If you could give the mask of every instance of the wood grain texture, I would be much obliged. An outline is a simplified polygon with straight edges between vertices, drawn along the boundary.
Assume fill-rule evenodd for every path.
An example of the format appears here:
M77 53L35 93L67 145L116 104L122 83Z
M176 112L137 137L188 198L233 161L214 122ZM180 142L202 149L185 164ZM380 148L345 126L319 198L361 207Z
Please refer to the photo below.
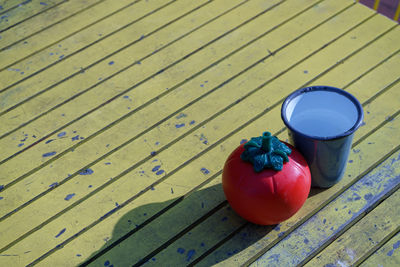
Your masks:
M349 0L226 0L200 1L180 0L162 1L158 0L46 1L48 10L40 1L28 2L20 7L16 0L6 6L14 16L12 21L0 25L2 48L0 56L0 214L0 266L75 266L81 264L96 266L165 265L175 266L193 264L208 266L217 263L228 266L249 265L263 255L255 264L274 263L286 252L292 256L285 259L290 264L317 260L314 256L332 249L333 237L359 231L355 227L386 202L395 200L385 198L398 187L398 156L400 145L396 137L400 131L399 27L393 22ZM296 215L279 225L263 227L253 225L238 217L225 200L221 184L221 169L228 154L242 142L267 130L286 141L287 132L280 118L280 104L294 89L317 84L325 84L343 88L356 96L364 106L365 122L356 133L345 177L338 185L323 191L314 190L304 206ZM376 238L376 244L354 258L355 263L372 261L397 242L392 241L396 228ZM324 262L342 260L321 256ZM349 207L339 210L344 200ZM300 238L309 235L307 244ZM341 220L334 220L340 210Z
M398 266L400 263L400 255L399 251L400 243L400 233L397 233L380 248L376 251L359 266Z
M64 60L68 57L94 44L112 34L114 34L127 24L139 18L162 4L155 1L147 4L144 2L136 0L124 0L122 1L104 1L82 12L75 15L60 23L56 24L42 32L27 38L24 42L13 45L12 49L8 49L0 53L0 92L7 90L12 90L13 86L43 71L47 68ZM6 107L2 106L0 111L4 111ZM15 104L15 102L10 101L8 105ZM51 39L45 37L51 37Z
M42 31L53 25L58 23L72 16L76 13L89 7L95 5L102 0L92 1L77 1L71 0L73 1L64 1L59 5L47 10L38 16L35 16L17 25L6 31L1 33L2 37L0 44L0 52L9 49L13 49L13 44L20 42L24 44L26 38ZM46 39L50 41L51 37Z
M400 214L396 211L396 207L400 204L400 190L397 190L377 207L369 213L330 245L309 262L306 266L318 266L330 264L344 265L349 266L353 264L357 264L364 259L365 254L378 243L392 236L400 230ZM395 177L399 180L400 176L396 173L390 173L386 176Z
M69 162L69 170L65 170L65 166L63 167L64 164L59 165L56 163L51 165L53 167L47 166L38 171L38 173L30 176L29 180L34 183L27 182L30 188L29 190L33 194L23 194L24 196L20 194L20 201L14 202L14 204L20 203L21 204L28 200L40 192L42 192L37 190L49 189L45 186L41 185L42 182L47 183L61 182L63 180L56 181L52 181L44 182L43 178L48 179L46 175L42 175L46 172L56 174L54 173L58 173L58 166L63 169L60 169L60 177L64 176L65 171L72 175L76 175L77 170L78 172L80 168L85 168L85 164L89 164L94 161L99 161L102 157L99 158L100 155L91 153L89 147L97 147L98 152L100 152L99 148L103 149L101 154L105 153L103 158L107 156L110 160L119 157L118 155L126 155L126 151L128 151L132 148L129 147L134 147L139 144L145 139L155 138L159 138L159 131L153 131L145 137L135 141L138 137L135 135L139 134L141 129L144 130L143 126L139 125L143 123L137 120L142 116L147 116L153 113L150 109L146 109L141 112L137 114L133 114L131 110L127 108L126 104L130 105L128 107L134 104L132 99L137 99L136 95L132 94L128 94L124 97L121 97L120 108L121 112L129 115L133 115L132 118L127 117L126 122L121 122L122 126L116 125L113 130L112 128L110 133L105 133L99 136L92 141L94 141L87 144L82 147L78 147L75 151L80 153L75 153L66 155L65 162ZM201 81L205 77L199 77L198 79L185 86L186 90L182 90L175 96L173 91L171 96L166 98L164 103L157 107L157 103L152 104L156 106L153 110L159 110L164 106L177 101L182 95L182 92L187 92L187 90L194 90L199 91L200 83L205 81ZM171 125L168 127L170 132L166 137L158 141L161 146L167 144L180 135L181 133L177 131L174 123L176 120L173 115L170 121L172 122L164 123L163 127L167 127L165 125ZM196 126L192 121L199 121L202 117L204 121L205 114L199 115L188 122L186 118L181 118L182 123L186 123L188 127L192 128ZM130 134L126 136L119 140L115 138L118 133L122 133L125 131L123 129L127 127L131 129L132 123L137 124L137 128L135 129L130 130ZM60 141L64 141L66 145L70 145L78 142L81 140L71 140L71 134L67 134L69 138L62 138L56 137L57 142L61 145ZM211 81L209 82L202 92L206 92L212 88L212 84L216 84L218 80L213 82ZM79 156L85 151L86 151L92 154L92 157L87 156L86 161L82 161L83 158ZM143 151L135 156L145 158L149 155L151 151ZM109 110L111 115L115 118L119 118L120 114L115 114L111 113L112 110L119 111L114 108L118 108L113 105L112 109ZM107 126L107 120L106 122L103 116L103 120L97 123L106 123L104 126ZM46 150L49 150L45 147L52 144L52 142L46 144L42 144ZM224 46L218 46L222 50L221 53L225 51ZM11 187L10 190L15 192L13 188L17 189L19 187ZM221 83L226 76L222 76L220 79ZM156 116L165 116L162 112ZM155 83L159 83L160 80L154 79ZM149 125L153 120L149 120L146 124ZM237 44L235 39L229 41ZM187 64L192 64L188 61L184 66L189 66ZM124 165L126 169L130 164L132 164L127 162L129 165ZM185 77L179 77L178 75L177 79L182 79ZM164 91L166 88L160 88L158 89ZM93 133L94 129L87 129ZM167 74L171 73L166 72L167 77L172 77ZM174 106L172 106L170 110L173 111ZM72 135L72 137L78 135L78 133ZM112 153L118 153L114 157ZM87 136L86 133L80 135ZM78 157L78 161L76 161L76 155ZM128 144L134 141L134 143L129 145ZM186 68L188 72L191 69ZM103 114L106 112L102 112L98 114ZM77 165L72 164L75 161ZM185 74L186 73L178 72L181 74ZM124 148L125 145L128 145L128 147ZM86 132L90 136L90 132ZM203 54L198 55L203 57ZM229 73L224 74L229 76ZM39 185L37 186L35 190L35 185ZM173 82L172 78L169 79ZM204 52L208 53L208 51L204 51ZM125 105L121 105L122 102ZM154 123L158 123L155 120ZM165 79L164 77L160 79ZM64 131L69 133L69 131ZM87 140L87 138L82 140ZM129 142L125 144L124 142ZM117 151L117 149L121 151ZM86 166L86 168L90 166ZM146 89L147 87L143 88ZM8 210L11 211L12 209Z
M329 263L339 265L339 259L333 259L337 256L336 252L349 250L353 257L351 262L343 262L347 266L356 263L370 248L378 240L374 240L369 243L360 241L360 237L355 234L351 234L352 244L347 243L342 241L348 233L353 231L352 227L359 227L355 223L359 220L364 221L362 217L376 206L390 194L392 193L394 188L400 188L400 179L399 164L400 154L396 153L371 172L365 176L303 224L256 261L252 266L292 266L306 262L313 258L308 264L311 266L323 266ZM354 249L356 243L365 244L364 248L356 252ZM384 238L390 231L381 232L380 238ZM326 246L329 246L325 249L314 258L314 256ZM396 226L396 220L392 223ZM330 244L334 239L338 240ZM391 216L395 219L393 212ZM349 230L341 236L348 228ZM390 200L384 200L390 203Z
M2 8L0 11L1 12L0 21L0 34L5 31L9 30L22 22L38 15L66 1L64 0L50 0L45 2L33 1L6 1L5 4L1 4Z

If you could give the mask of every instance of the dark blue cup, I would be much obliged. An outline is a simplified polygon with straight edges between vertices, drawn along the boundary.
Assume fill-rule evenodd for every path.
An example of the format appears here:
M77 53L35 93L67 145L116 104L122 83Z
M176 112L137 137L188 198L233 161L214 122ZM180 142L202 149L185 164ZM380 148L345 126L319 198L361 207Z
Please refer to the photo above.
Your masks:
M330 187L340 181L344 174L354 134L355 131L361 126L363 119L363 110L361 105L357 99L352 95L344 90L328 86L313 86L297 90L288 96L282 105L281 116L285 124L289 130L289 137L291 142L304 156L310 168L312 179L312 186L325 188Z

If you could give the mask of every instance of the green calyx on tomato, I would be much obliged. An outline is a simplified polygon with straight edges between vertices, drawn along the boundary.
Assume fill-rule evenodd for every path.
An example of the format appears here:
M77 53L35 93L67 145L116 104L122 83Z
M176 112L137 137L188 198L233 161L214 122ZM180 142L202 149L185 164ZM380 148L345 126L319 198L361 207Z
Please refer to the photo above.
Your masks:
M291 149L281 142L280 142L278 138L274 136L272 136L270 132L264 132L262 136L258 137L254 137L248 142L244 146L245 151L240 156L243 161L249 162L253 164L253 168L255 172L260 172L266 169L271 168L276 171L281 171L283 167L283 163L289 161L288 155L292 153Z

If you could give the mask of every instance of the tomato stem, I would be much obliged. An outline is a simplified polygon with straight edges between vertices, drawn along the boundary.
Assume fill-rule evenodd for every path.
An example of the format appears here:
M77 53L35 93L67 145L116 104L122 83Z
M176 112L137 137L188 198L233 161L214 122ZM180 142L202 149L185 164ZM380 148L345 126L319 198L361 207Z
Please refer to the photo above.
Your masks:
M241 159L245 161L253 164L254 171L259 172L266 168L271 168L277 171L282 170L284 162L288 162L289 160L288 155L292 154L291 153L291 149L287 147L284 143L280 142L276 136L272 136L270 132L264 132L262 136L258 137L254 137L248 142L244 145L245 151L241 155Z

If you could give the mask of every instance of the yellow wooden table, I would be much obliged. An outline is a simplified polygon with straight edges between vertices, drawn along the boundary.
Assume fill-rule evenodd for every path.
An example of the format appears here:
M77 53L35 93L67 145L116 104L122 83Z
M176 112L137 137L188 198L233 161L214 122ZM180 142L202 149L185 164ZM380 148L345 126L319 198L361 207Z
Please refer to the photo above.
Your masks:
M163 266L199 265L310 266L395 266L400 264L400 55L400 29L398 24L351 0L44 0L40 1L2 0L0 7L0 266L73 266L77 265L110 266L152 265ZM294 90L315 84L339 87L355 95L364 106L365 122L356 133L345 176L340 183L326 190L313 189L306 203L296 215L279 225L259 226L243 221L227 204L221 187L221 169L229 153L244 140L268 130L284 141L288 134L280 117L280 107L284 98Z

